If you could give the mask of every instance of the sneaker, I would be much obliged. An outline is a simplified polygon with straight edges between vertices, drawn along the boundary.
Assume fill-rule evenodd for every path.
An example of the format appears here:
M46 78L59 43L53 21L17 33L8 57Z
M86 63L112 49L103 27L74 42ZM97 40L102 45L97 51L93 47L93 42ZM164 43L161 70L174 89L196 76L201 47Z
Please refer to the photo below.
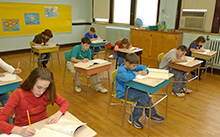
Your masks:
M81 87L79 86L75 86L75 91L77 92L81 92Z
M172 92L172 95L174 95L178 97L184 97L185 95L186 94L181 92L179 93Z
M138 129L142 129L143 127L142 123L137 120L135 121L133 121L133 125ZM131 118L130 117L128 121L131 125L132 123Z
M95 90L100 92L105 93L107 92L107 88L106 90L103 86L98 86L100 87L95 88Z
M153 115L155 116L151 116L151 119L157 122L162 122L164 119L165 118L157 114ZM146 116L147 119L150 119L148 118L150 117Z
M186 92L188 94L192 92L192 90L184 88L180 89L185 93Z

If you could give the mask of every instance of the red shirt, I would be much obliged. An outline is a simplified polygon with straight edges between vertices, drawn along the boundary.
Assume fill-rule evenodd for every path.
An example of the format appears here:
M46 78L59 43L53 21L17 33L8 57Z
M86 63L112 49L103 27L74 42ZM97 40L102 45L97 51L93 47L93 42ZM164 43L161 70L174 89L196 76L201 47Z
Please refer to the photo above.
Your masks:
M33 93L30 91L23 91L22 89L18 88L13 93L6 104L0 112L0 131L6 133L6 134L10 134L11 130L13 129L15 125L18 126L24 126L28 125L27 110L29 111L29 112L31 123L34 123L42 120L48 117L46 110L46 106L44 106L48 103L45 101L47 98L47 92L43 94L43 95L39 97L35 97ZM57 93L57 98L55 101L55 103L59 106L61 107L57 110L60 110L64 114L67 110L69 106L69 103L63 98L59 95ZM15 114L14 125L7 123L8 118L10 117L13 111L13 109Z
M120 48L124 48L120 46L120 43L116 43L113 49L113 52L118 52L116 51L115 51L115 47L118 46ZM129 47L131 45L129 42Z

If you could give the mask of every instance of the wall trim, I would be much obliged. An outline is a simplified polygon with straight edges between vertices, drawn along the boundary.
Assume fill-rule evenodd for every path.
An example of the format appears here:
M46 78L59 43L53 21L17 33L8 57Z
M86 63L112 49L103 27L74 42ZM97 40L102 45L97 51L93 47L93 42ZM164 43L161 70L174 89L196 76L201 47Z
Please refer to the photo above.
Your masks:
M86 23L72 23L72 26L79 25L91 25L93 23L89 22L84 22Z

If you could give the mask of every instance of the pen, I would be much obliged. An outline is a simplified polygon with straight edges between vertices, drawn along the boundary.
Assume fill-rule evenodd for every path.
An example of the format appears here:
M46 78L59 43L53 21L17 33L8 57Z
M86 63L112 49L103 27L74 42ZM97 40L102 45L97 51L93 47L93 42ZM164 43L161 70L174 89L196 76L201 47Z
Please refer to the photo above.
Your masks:
M29 113L28 109L27 111L27 115L30 128L31 127L31 123Z
M84 60L84 58L81 54L80 57L82 57Z
M17 70L18 68L19 70L20 64L20 62L18 62Z

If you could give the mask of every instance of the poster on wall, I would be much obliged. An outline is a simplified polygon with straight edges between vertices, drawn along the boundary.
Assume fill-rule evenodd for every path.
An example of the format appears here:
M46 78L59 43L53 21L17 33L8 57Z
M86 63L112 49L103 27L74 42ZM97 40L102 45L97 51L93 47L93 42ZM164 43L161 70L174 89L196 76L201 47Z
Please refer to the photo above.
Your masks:
M39 13L25 13L25 24L28 25L35 25L40 24L39 15Z
M58 16L58 8L56 7L44 7L45 9L45 16L46 18L55 17L57 18Z
M4 32L13 31L20 31L20 28L19 19L2 19L3 29Z

